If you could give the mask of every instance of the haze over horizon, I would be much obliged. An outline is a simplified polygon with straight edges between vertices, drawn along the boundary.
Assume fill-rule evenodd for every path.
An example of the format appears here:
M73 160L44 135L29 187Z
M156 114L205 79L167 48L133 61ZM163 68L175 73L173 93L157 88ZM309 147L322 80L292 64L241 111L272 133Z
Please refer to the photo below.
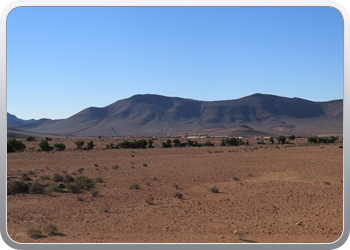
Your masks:
M335 8L321 7L177 7L98 7L22 7L13 10L8 16L7 31L7 111L22 119L65 119L89 107L104 107L119 100L131 97L136 94L152 94L206 101L232 100L258 93L268 94L291 98L295 97L317 102L343 99L343 21L340 13Z

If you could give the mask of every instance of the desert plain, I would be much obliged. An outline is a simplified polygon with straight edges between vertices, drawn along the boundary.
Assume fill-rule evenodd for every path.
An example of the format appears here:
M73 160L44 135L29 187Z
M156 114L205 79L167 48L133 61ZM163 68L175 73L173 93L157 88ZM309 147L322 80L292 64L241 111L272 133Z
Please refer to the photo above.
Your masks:
M8 194L7 199L7 226L8 234L13 241L21 243L330 243L339 239L343 231L343 156L342 141L330 144L309 144L306 138L297 138L289 144L257 144L255 139L249 139L249 145L233 146L219 146L221 139L194 139L200 142L210 141L215 143L215 147L162 148L161 143L164 139L154 140L155 148L139 149L104 149L108 144L119 142L114 138L54 138L49 144L63 143L67 146L65 151L39 152L38 141L27 142L22 140L27 146L24 152L7 153L7 181L21 181L24 176L30 177L25 182L37 182L47 186L59 183L53 181L54 174L69 175L75 179L79 176L86 176L96 181L92 190L80 190L77 194L65 191L38 194L28 193ZM27 235L28 228L42 228L53 223L59 229L53 234L43 234L34 238ZM76 140L93 141L96 146L91 150L76 150ZM180 193L183 197L176 197L175 193Z

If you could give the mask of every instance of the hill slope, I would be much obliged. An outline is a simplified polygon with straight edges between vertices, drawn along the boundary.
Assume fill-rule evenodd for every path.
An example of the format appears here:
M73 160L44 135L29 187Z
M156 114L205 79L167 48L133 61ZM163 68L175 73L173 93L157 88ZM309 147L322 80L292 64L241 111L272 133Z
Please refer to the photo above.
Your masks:
M23 130L44 133L81 136L99 136L152 135L174 134L205 130L230 128L239 125L245 125L254 130L269 134L293 133L297 135L320 134L343 134L343 100L337 100L326 102L314 102L298 98L288 98L271 95L257 94L233 100L215 101L211 102L146 94L148 95L137 95L116 102L102 108L90 107L66 119L58 120L43 119L27 124L16 124L11 127Z

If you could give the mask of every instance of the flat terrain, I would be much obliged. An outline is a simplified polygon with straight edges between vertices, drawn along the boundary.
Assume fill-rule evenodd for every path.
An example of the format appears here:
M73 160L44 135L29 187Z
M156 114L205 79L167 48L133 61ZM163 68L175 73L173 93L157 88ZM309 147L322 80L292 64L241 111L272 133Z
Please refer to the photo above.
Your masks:
M99 176L104 181L95 183L94 189L98 191L98 196L91 196L91 190L83 190L79 193L54 192L50 195L29 193L8 195L7 202L7 220L8 234L14 241L19 242L105 243L206 243L260 243L279 242L283 243L334 242L341 236L343 228L343 149L338 147L343 143L310 145L304 139L298 138L291 144L280 145L276 144L261 145L255 144L251 141L249 146L230 146L171 148L160 148L161 140L155 140L154 149L115 149L103 150L106 144L117 143L116 139L92 139L96 145L93 150L75 150L74 142L79 139L68 139L53 139L50 144L61 142L67 145L66 151L37 152L39 141L23 142L28 146L24 152L7 154L7 164L8 182L22 179L23 172L32 179L25 182L37 181L45 185L56 184L52 179L54 174L69 174L75 178L82 175L95 179ZM58 226L58 233L51 235L43 234L38 238L32 238L27 235L28 228L42 228L50 223ZM182 200L173 196L177 192L183 195ZM218 187L218 193L211 192L209 188ZM130 188L133 183L138 184L140 189ZM213 140L217 146L220 140ZM208 139L197 139L203 142ZM85 143L91 139L84 139Z

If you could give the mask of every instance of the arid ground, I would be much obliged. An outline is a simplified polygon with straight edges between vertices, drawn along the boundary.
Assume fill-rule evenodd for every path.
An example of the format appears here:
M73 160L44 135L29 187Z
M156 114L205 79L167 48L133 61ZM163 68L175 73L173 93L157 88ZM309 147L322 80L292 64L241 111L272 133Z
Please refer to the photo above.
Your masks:
M309 145L306 139L298 138L290 144L276 144L258 145L251 140L249 146L228 146L171 148L160 148L161 140L153 141L156 148L138 149L103 149L109 142L117 143L116 139L92 139L96 145L93 150L75 150L74 138L62 139L55 138L49 144L60 142L67 145L66 151L38 152L38 141L28 142L23 140L27 147L24 152L7 153L7 164L8 182L22 181L23 176L31 178L24 182L38 182L45 185L60 184L53 181L54 174L70 175L74 178L86 176L96 180L93 189L89 190L82 190L78 193L62 192L52 192L48 194L23 193L7 195L7 222L8 234L14 241L22 243L27 242L43 243L50 242L73 243L126 243L253 243L286 243L295 242L302 243L315 242L328 243L336 241L342 235L343 225L343 154L342 143ZM55 224L59 230L52 235L43 233L37 239L27 236L27 230L31 228L43 228L49 224ZM182 193L182 198L173 197L175 193ZM220 139L215 139L212 142L219 146ZM218 193L212 192L212 187L218 188ZM97 191L94 197L91 190ZM204 142L209 139L197 139Z

